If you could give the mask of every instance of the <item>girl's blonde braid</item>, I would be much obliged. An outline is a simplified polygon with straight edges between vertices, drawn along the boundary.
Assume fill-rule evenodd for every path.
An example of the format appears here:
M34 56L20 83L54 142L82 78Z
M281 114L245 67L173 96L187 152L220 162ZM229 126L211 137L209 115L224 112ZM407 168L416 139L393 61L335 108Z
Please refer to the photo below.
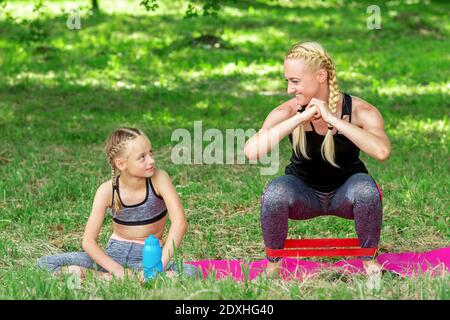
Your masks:
M113 207L115 214L118 214L122 208L122 205L119 198L116 182L116 167L114 163L115 157L122 151L125 146L129 141L134 139L138 136L143 134L140 130L136 129L128 128L119 128L109 137L105 149L107 156L111 169L111 176L113 188L113 196L114 200Z

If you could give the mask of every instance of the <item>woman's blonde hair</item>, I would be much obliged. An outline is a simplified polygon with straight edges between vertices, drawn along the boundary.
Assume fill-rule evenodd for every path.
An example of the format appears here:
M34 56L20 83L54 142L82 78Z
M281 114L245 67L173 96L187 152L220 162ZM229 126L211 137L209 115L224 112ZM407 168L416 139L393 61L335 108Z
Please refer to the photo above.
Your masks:
M122 208L122 206L117 192L116 183L116 166L114 160L123 155L126 145L129 141L133 140L142 135L146 135L140 130L135 128L121 127L112 132L109 136L106 142L105 149L106 154L111 168L111 174L113 189L113 194L114 202L113 207L116 214L118 214Z
M336 114L337 102L338 104L340 93L339 88L337 83L335 65L331 58L320 44L315 42L305 42L294 45L286 54L285 59L300 59L304 60L306 64L311 71L316 71L320 69L325 69L328 74L328 82L329 90L328 107L333 114ZM335 162L335 152L332 128L329 127L321 147L322 158L336 167L340 167ZM310 160L310 157L306 153L306 141L304 125L302 124L293 130L293 148L296 155L298 156L298 149L304 158Z

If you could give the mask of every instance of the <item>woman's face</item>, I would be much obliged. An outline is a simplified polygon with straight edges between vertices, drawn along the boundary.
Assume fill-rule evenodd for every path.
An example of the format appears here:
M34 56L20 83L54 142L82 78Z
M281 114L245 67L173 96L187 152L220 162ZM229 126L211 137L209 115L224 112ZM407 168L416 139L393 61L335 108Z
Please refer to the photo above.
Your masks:
M323 69L313 72L308 68L303 59L286 59L284 62L284 75L288 83L287 92L296 96L299 105L307 105L312 98L319 98L323 89L324 78ZM326 81L326 74L325 79Z

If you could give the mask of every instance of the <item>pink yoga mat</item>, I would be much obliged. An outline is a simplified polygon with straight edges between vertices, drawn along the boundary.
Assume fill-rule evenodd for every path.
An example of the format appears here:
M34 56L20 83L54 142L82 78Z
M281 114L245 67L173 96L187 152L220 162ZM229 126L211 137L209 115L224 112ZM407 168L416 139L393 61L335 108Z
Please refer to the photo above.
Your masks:
M412 276L425 273L433 275L439 275L450 270L450 247L419 253L410 252L402 253L382 253L375 259L387 270L402 276ZM190 262L185 262L201 268L205 278L212 273L216 273L216 279L220 279L229 276L238 281L246 279L252 280L262 273L267 263L267 259L258 261L246 262L243 260L205 260ZM361 259L347 259L335 263L317 262L292 258L284 258L282 264L282 274L284 279L300 279L312 275L320 269L326 268L330 268L339 272L360 273L365 273Z

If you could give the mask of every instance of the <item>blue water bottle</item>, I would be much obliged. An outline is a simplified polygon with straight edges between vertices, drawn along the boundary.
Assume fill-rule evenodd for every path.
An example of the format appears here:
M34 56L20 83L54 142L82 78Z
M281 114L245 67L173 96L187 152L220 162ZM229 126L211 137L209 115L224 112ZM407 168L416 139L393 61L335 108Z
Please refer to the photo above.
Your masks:
M145 281L153 278L158 272L162 272L163 267L161 259L162 257L162 251L159 240L154 235L150 235L144 242L143 253L143 259L142 261L143 265L143 269Z

